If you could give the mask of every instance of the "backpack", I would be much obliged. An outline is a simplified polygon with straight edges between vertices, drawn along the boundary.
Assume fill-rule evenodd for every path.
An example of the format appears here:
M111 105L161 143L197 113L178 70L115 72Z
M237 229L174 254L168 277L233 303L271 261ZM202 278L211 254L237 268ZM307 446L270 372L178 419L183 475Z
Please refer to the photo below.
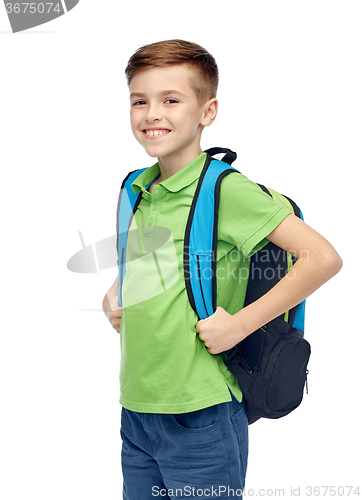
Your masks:
M305 301L255 331L231 349L223 353L225 365L238 381L244 398L249 425L262 417L275 419L286 415L298 407L302 400L305 386L307 387L307 366L310 355L310 345L304 338L304 324ZM216 253L219 198L222 179L231 172L240 172L231 166L237 154L226 148L212 148L206 151L207 157L197 185L187 221L184 242L184 274L187 294L191 305L199 319L205 319L216 311ZM254 302L274 286L294 265L295 258L284 250L270 242L251 257L247 288L244 306ZM121 289L126 270L127 237L130 225L142 197L142 192L136 194L131 187L132 182L147 168L143 168L129 173L122 183L117 210L117 243L119 278L118 301L122 308ZM291 210L297 216L303 220L302 212L292 200L259 184L260 188L277 202ZM223 154L222 161L212 157Z

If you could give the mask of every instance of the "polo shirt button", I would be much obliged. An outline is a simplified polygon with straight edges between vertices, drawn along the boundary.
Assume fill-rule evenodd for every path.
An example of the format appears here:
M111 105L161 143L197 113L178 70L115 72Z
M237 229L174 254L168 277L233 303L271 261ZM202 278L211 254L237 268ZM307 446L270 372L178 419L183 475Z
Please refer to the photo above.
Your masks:
M158 206L157 205L153 205L152 208L153 211L157 210Z

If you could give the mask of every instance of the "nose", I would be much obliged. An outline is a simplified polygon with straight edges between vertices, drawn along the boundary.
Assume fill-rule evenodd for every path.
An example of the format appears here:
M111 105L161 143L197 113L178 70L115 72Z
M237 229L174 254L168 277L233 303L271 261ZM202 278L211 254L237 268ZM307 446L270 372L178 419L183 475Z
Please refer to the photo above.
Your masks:
M160 110L158 105L156 104L149 104L146 115L146 121L150 122L157 121L161 120L162 116L161 110Z

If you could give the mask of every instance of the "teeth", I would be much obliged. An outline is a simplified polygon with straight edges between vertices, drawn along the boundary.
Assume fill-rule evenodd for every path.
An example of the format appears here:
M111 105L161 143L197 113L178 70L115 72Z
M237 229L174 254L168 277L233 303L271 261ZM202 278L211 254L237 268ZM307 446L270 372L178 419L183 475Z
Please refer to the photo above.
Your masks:
M146 130L146 134L149 135L154 136L167 134L166 133L169 131L165 130Z

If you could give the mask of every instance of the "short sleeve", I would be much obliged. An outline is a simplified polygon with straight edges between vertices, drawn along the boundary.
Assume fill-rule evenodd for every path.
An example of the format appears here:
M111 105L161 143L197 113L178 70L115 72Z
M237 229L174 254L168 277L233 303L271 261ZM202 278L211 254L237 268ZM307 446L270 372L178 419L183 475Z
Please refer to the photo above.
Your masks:
M224 177L221 183L219 207L218 234L218 239L225 241L235 246L243 253L245 257L249 257L262 248L269 241L265 238L292 212L276 202L267 194L263 192L259 186L238 172L232 172Z

